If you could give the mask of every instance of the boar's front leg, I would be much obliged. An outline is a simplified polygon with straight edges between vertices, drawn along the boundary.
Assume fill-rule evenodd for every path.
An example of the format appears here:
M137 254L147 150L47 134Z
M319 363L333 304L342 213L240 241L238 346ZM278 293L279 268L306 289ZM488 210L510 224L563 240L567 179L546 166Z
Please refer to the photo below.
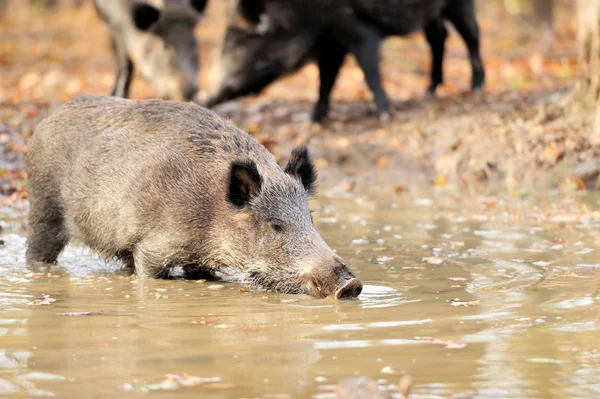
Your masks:
M150 242L149 241L137 245L133 251L133 260L132 264L138 277L145 278L173 278L171 272L174 268L179 267L183 268L184 278L194 280L202 279L211 280L216 279L215 270L207 266L203 266L201 258L195 256L188 252L183 248L172 247L165 251L156 251L155 248L161 248L160 241Z
M359 65L363 71L367 83L374 97L374 101L382 119L389 119L389 101L387 96L381 85L381 80L379 64L379 60L380 46L382 38L380 33L374 28L358 21L355 33L357 41L351 49L356 58Z
M320 86L318 103L315 106L312 117L313 122L321 122L327 116L329 109L331 91L335 83L338 73L346 55L347 51L340 46L331 42L329 42L323 46L318 63L320 75Z
M112 43L116 64L116 75L115 82L112 88L111 95L118 97L128 98L130 84L133 72L133 63L129 58L124 43L117 38L113 34L112 39Z
M425 31L426 38L430 46L432 55L431 72L431 79L429 88L427 90L428 94L434 95L437 87L443 83L443 61L445 46L445 41L448 34L442 19L436 19L427 24Z
M136 245L132 252L133 258L133 265L137 276L141 278L160 278L168 274L167 263L168 263L167 258L162 252L152 249L157 247L153 245L144 245L144 242Z

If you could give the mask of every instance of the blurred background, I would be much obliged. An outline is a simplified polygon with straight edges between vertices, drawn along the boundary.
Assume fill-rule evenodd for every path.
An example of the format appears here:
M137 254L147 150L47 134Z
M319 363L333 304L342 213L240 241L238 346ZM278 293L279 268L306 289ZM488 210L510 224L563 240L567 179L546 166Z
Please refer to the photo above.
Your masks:
M5 0L0 2L1 23L0 74L4 77L0 83L0 101L3 105L12 103L65 101L78 92L108 94L113 81L114 67L107 29L96 15L92 1L82 0ZM550 90L570 85L576 69L577 49L575 45L576 27L575 2L567 0L479 0L477 11L481 31L482 51L486 69L486 93L500 93L513 90L524 91ZM384 85L394 100L416 99L423 95L428 83L429 49L422 33L417 33L405 38L394 37L385 41L382 70L385 80ZM455 95L468 90L470 82L470 71L465 47L459 35L452 31L448 39L448 50L444 66L446 80L440 96ZM202 71L207 72L214 55L213 50L224 33L227 1L209 1L206 15L198 26L197 35L200 46ZM315 65L309 65L300 72L273 85L262 95L267 98L312 101L317 97L318 71ZM361 72L349 56L334 92L335 98L348 101L364 100L368 96ZM136 79L131 94L135 99L156 96L149 84Z
M466 47L451 25L444 63L444 85L437 90L437 100L424 99L429 80L430 49L422 33L386 39L383 47L381 65L383 85L392 101L392 121L383 127L369 109L371 95L353 58L348 56L332 93L332 108L329 121L322 125L310 124L310 113L318 94L319 72L314 63L271 85L258 97L249 97L219 106L215 109L248 131L279 158L286 158L294 145L306 143L313 149L323 180L342 176L359 177L379 175L405 185L425 183L467 185L497 183L510 189L532 185L555 186L596 156L585 137L579 137L575 127L529 125L522 123L536 117L538 104L555 101L573 85L577 74L576 3L569 0L478 0L477 9L486 79L483 95L473 96L469 93L471 74ZM21 165L27 139L41 118L79 92L109 94L116 72L107 28L98 18L92 1L84 0L0 0L0 139L4 183L12 191L22 178ZM196 33L200 48L201 88L206 87L207 75L226 27L226 1L209 1L205 15L198 25ZM129 96L136 99L156 97L153 87L142 79L134 77ZM566 171L545 172L564 159L568 159ZM596 184L577 173L578 184ZM563 155L575 152L574 161Z

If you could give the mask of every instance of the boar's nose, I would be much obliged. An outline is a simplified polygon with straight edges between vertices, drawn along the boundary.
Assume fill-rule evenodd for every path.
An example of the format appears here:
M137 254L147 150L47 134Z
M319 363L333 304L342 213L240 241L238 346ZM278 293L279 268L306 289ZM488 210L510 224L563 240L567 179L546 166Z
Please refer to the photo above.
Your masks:
M357 279L353 275L349 270L341 257L334 255L334 266L329 265L325 267L312 267L310 271L303 276L308 285L309 294L318 297L327 297L333 293L337 299L346 299L358 297L362 290L362 283Z
M335 296L338 299L349 299L357 297L362 291L362 286L363 288L362 282L355 278L345 281L344 285L336 291Z
M188 85L183 88L182 96L183 95L185 101L189 101L193 100L196 96L196 94L198 91L198 87L195 85Z

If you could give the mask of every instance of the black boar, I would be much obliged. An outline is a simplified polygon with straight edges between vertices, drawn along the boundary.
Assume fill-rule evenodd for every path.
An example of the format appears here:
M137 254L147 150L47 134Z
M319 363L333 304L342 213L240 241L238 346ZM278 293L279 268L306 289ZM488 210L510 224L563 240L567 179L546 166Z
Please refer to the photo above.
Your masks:
M376 107L384 117L388 115L389 104L387 96L381 85L379 66L379 50L382 39L387 36L397 35L402 36L424 28L432 53L431 85L428 90L433 93L442 80L442 61L447 33L443 20L452 22L467 44L473 73L472 89L480 89L484 81L484 71L479 52L479 33L475 13L474 0L236 0L230 14L230 22L224 37L219 59L211 71L207 93L203 96L202 103L210 106L245 95L257 93L279 77L295 71L311 60L317 61L320 73L319 99L313 113L313 121L319 121L327 115L329 107L329 98L339 70L347 53L353 53L363 71L368 85L373 94Z
M198 91L199 58L194 29L208 0L162 0L162 7L158 8L146 2L131 0L95 0L96 11L109 28L117 70L115 82L112 89L112 95L127 98L134 68L138 69L140 73L155 89L160 97L169 99L190 101L195 97Z
M79 239L106 258L116 257L142 277L166 277L172 267L180 266L191 273L210 273L225 265L245 271L251 282L264 288L286 293L305 293L320 297L334 294L338 297L356 297L362 288L342 259L331 250L314 228L307 200L315 189L316 172L306 148L295 148L286 167L282 170L268 151L248 135L215 114L194 104L157 100L135 101L110 97L80 95L62 107L40 124L29 143L26 165L30 203L30 233L27 252L28 262L54 262L70 239Z

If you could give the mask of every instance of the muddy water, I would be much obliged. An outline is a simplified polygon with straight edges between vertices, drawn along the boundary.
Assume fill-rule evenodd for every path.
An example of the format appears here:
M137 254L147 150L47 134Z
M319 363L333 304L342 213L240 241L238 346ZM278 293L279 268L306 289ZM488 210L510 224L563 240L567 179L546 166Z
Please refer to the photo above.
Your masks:
M344 377L363 375L377 379L381 387L397 396L395 386L404 372L413 376L412 398L597 398L600 394L599 292L600 286L600 218L598 197L492 198L460 199L458 195L445 191L397 196L383 189L377 194L330 187L314 205L316 223L328 242L346 259L366 287L359 300L337 302L263 292L229 281L209 282L140 280L116 273L117 265L101 261L85 249L70 246L50 273L34 274L24 264L25 241L20 216L8 210L0 211L4 243L0 250L0 397L56 396L61 398L150 396L160 398L335 398L335 384ZM164 378L169 373L207 378L198 385L167 391L178 386Z

